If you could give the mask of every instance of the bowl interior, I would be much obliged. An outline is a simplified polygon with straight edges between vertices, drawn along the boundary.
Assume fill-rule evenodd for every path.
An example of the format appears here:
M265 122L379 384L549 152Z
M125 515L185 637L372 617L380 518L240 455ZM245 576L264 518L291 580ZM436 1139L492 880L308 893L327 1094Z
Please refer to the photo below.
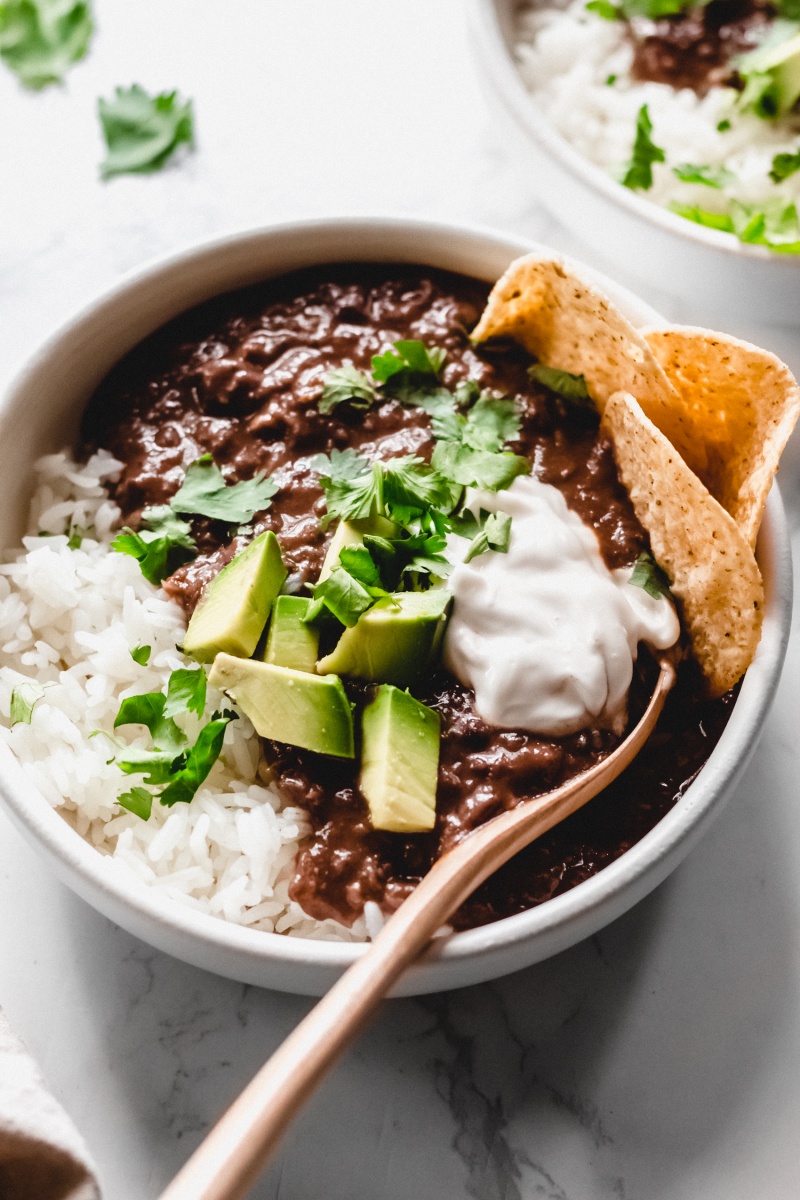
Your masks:
M72 443L89 394L122 355L171 317L216 294L309 265L342 261L415 262L494 281L519 253L542 248L478 230L403 220L339 220L287 225L226 238L162 260L122 281L49 339L7 392L0 405L0 477L3 481L0 536L6 548L15 545L24 526L34 461L41 455ZM440 941L403 982L400 992L413 993L460 986L519 968L574 943L625 910L664 877L704 829L750 752L777 683L787 636L791 590L788 544L779 497L774 490L757 551L769 590L763 639L724 734L703 771L676 807L646 837L612 865L568 893L528 912ZM163 899L83 841L32 787L6 745L0 745L0 792L13 819L68 884L113 920L158 947L201 966L251 983L320 994L362 950L363 946L285 937L242 928ZM656 313L622 288L595 274L598 283L637 326L663 323Z

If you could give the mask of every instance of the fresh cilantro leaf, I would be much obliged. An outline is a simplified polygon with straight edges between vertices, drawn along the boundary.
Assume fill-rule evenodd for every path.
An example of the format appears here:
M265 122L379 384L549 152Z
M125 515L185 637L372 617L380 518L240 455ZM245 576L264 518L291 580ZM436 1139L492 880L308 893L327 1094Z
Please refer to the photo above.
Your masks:
M438 473L459 485L481 487L494 491L507 488L518 475L530 473L531 465L526 458L509 453L494 453L476 450L450 442L439 442L433 451L432 464Z
M114 99L98 99L98 113L107 149L107 155L100 168L102 177L106 179L119 174L152 172L161 168L181 144L193 145L193 112L191 100L181 100L176 90L151 96L135 83L129 88L116 87Z
M473 539L463 560L466 563L488 550L504 553L508 551L510 542L512 518L507 514L500 512L494 514L488 514L482 528Z
M669 206L671 211L682 217L709 228L713 228L725 232L734 232L733 223L730 216L726 213L717 213L701 209L695 206L688 206L672 202Z
M357 622L359 617L373 605L375 599L371 593L343 567L336 567L326 579L316 585L313 591L314 603L305 620L310 621L316 618L324 606L343 624L352 628Z
M151 817L153 794L142 787L134 787L128 792L117 797L117 803L146 822Z
M447 355L445 350L437 347L429 348L420 340L401 340L394 343L394 351L390 350L372 358L373 375L376 381L384 384L402 372L412 373L416 375L438 377Z
M35 681L27 681L13 687L10 700L10 728L18 724L31 724L33 709L38 702L44 695L44 687Z
M655 20L664 17L676 15L691 7L704 7L708 0L700 0L699 4L692 0L622 0L622 7L625 18L629 20L634 17L639 16Z
M0 6L0 57L28 88L39 89L62 80L67 69L85 56L93 33L93 22L90 4L84 0L5 0Z
M202 516L238 525L251 521L254 515L269 508L272 497L277 490L277 486L272 479L261 473L248 480L227 486L223 476L210 454L206 454L188 467L181 487L171 500L170 505L175 512Z
M514 400L482 396L474 405L468 414L464 423L462 439L464 444L476 450L483 450L497 453L509 441L515 440L518 436L522 425Z
M159 692L128 697L122 701L114 723L115 729L128 724L142 724L149 730L155 749L159 752L174 757L184 749L187 740L185 735L170 715L166 713L167 696Z
M309 465L320 473L322 484L341 483L357 478L370 470L370 463L351 448L342 451L333 448L329 457L321 453L314 456L309 460Z
M795 174L800 168L800 150L794 153L784 153L778 154L773 157L771 169L768 176L776 183L781 182Z
M166 701L163 711L165 717L169 718L191 710L201 717L205 707L207 684L205 671L203 667L173 670L169 679Z
M665 152L652 141L652 124L647 105L641 105L637 116L635 137L631 158L621 182L630 189L649 190L653 184L652 164L665 162Z
M81 548L84 538L91 536L93 532L92 528L74 525L69 527L67 546L69 550L76 550Z
M728 132L733 127L731 122L728 118L724 118L718 122L716 128L718 132Z
M611 73L606 77L605 82L605 86L612 86L616 83L617 79L617 74Z
M349 575L366 588L382 588L380 572L369 551L364 545L345 547L340 551L339 561L342 567Z
M321 475L320 482L325 492L327 512L323 525L335 518L346 520L362 519L383 512L383 487L384 475L382 465L375 462L368 472L345 478L334 479L329 476Z
M161 804L170 807L179 802L186 803L190 802L217 760L221 751L227 726L237 716L230 711L217 715L201 729L195 743L188 752L183 763L159 797Z
M111 759L124 774L141 774L145 782L155 786L167 783L183 762L185 755L183 751L177 755L167 750L160 750L156 748L143 748L131 747L119 739L110 738L117 752Z
M383 491L385 512L388 517L398 519L400 524L407 524L412 510L426 511L432 509L447 512L452 508L456 500L450 483L433 468L416 456L405 456L391 459L383 465L384 474Z
M136 532L127 527L110 543L113 550L130 555L138 560L143 574L151 583L158 585L193 555L197 548L191 533L191 526L176 516L169 506L156 506L144 510L140 530Z
M662 596L671 597L669 578L649 553L643 552L637 559L628 582L645 590L647 594L656 599Z
M750 111L762 119L769 120L773 119L778 115L780 107L780 93L773 76L771 72L753 70L742 74L746 85L739 95L736 106L743 112Z
M585 378L582 374L575 374L547 366L541 363L535 363L528 368L528 373L531 378L562 398L581 407L592 408L593 404Z
M686 163L672 167L673 174L680 180L689 183L696 183L717 189L727 186L734 182L736 177L730 170L720 165L698 165Z
M130 650L131 658L139 665L146 666L149 662L151 651L151 646L147 645L140 645Z
M800 253L800 224L795 203L786 204L783 199L776 198L774 202L766 204L761 209L735 201L731 202L729 209L734 231L741 241L750 244L764 245L777 252L790 253Z
M376 400L376 390L369 378L351 364L346 364L329 372L325 379L321 398L318 404L319 412L325 415L330 413L339 404L349 402L354 408L367 408Z
M431 429L434 439L460 441L462 437L466 422L466 417L457 409L457 401L454 395L446 389L439 389L425 395L415 402L431 416Z
M612 21L616 20L623 19L623 13L620 7L610 2L610 0L588 0L585 6L585 11L593 13L606 20Z
M480 398L481 392L480 384L476 381L472 380L466 380L457 384L454 393L454 399L457 406L461 408L470 407L474 402Z

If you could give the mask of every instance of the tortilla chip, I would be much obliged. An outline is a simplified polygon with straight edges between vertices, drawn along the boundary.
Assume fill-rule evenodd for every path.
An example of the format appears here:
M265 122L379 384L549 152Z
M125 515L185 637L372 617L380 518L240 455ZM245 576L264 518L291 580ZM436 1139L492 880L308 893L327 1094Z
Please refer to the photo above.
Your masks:
M696 435L676 392L646 340L581 271L579 267L560 256L531 254L514 261L492 290L482 317L471 337L478 342L501 336L512 337L545 365L584 375L591 395L601 413L610 395L623 389L635 396L646 414L684 456L693 450L694 461L702 460L703 441L692 448L691 441Z
M673 593L680 603L684 625L712 696L721 696L738 681L752 661L760 636L764 597L763 583L753 550L731 515L720 505L653 422L648 419L633 396L620 391L607 399L601 425L613 440L619 474L629 493L638 519L649 534L654 556L669 576Z
M677 327L645 331L645 337L677 393L684 428L692 435L683 456L711 493L734 518L748 543L754 548L770 487L782 453L800 413L800 390L791 372L775 355L740 340L697 328Z

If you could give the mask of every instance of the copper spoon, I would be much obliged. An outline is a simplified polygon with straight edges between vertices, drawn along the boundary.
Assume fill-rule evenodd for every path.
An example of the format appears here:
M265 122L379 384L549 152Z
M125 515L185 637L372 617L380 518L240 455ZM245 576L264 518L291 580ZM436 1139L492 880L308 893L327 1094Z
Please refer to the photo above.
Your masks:
M645 713L626 739L605 759L556 790L518 805L477 828L434 864L431 870L386 924L365 953L359 957L282 1044L217 1123L162 1195L160 1200L243 1200L257 1179L282 1134L327 1071L364 1024L368 1016L451 915L482 882L520 850L584 805L621 774L640 750L655 725L675 678L675 669L668 657L661 657L659 678Z

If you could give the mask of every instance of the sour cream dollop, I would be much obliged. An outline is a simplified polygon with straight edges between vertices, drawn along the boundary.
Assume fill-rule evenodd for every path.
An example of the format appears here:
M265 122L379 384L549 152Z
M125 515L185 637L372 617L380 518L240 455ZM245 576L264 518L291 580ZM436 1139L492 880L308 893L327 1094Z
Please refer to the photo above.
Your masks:
M666 597L654 598L629 582L631 568L611 571L604 564L596 535L568 506L559 490L528 475L516 479L509 489L498 493L476 493L469 502L472 510L502 511L512 516L511 538L508 553L488 551L463 564L464 539L451 539L448 555L456 564L448 582L455 601L444 644L444 664L462 683L474 689L476 711L490 725L560 736L592 726L610 727L621 733L627 718L627 698L640 641L661 650L672 646L679 637L679 623L674 607Z

